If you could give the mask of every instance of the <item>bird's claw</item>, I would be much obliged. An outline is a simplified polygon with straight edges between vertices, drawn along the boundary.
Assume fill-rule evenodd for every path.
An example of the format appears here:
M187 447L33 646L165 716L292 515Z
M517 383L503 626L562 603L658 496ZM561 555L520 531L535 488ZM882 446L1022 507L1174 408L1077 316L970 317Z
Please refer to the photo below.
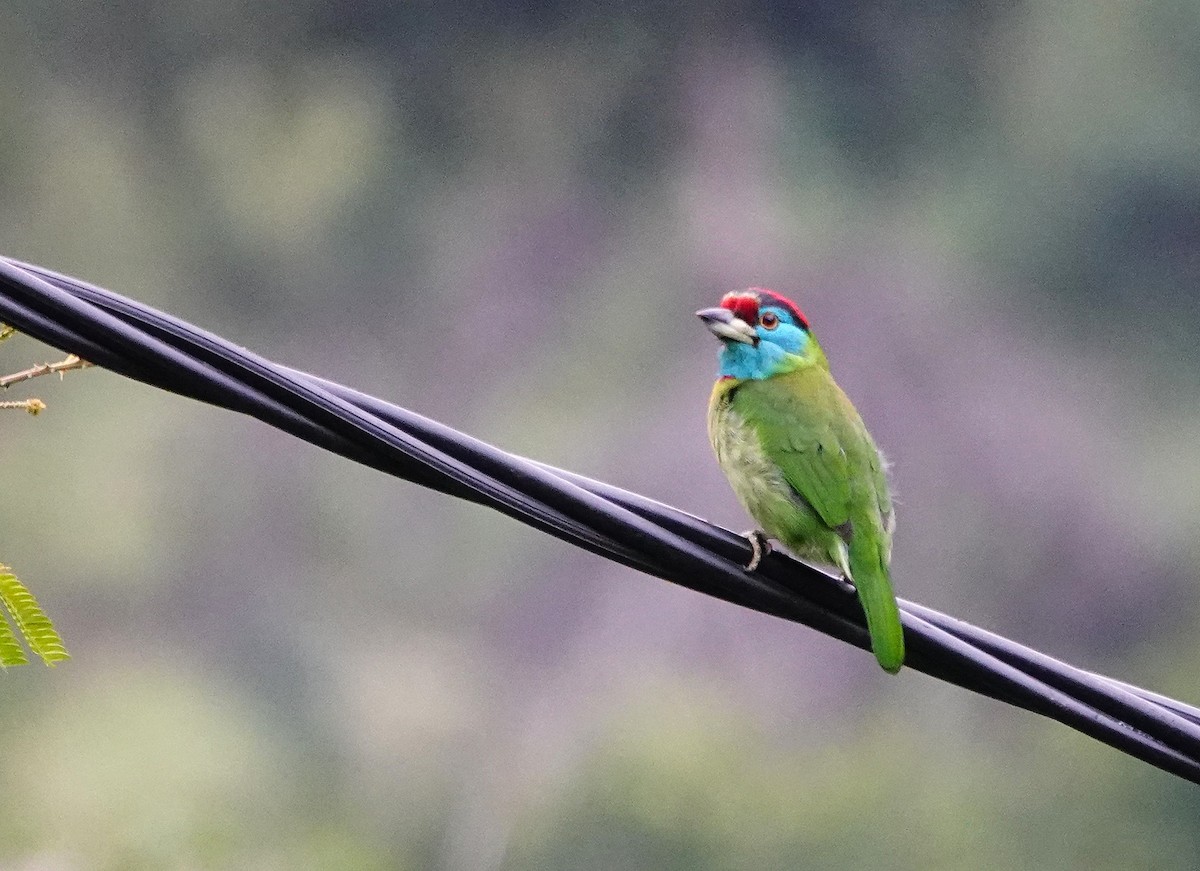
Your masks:
M772 547L768 538L762 530L755 529L742 533L752 547L752 556L749 562L744 568L747 572L755 571L765 556L771 552Z

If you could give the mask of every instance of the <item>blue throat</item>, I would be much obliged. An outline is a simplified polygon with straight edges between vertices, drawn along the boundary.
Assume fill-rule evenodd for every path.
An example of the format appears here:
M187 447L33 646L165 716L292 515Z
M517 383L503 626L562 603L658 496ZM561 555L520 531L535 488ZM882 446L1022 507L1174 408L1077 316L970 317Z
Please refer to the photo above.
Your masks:
M789 352L779 345L770 341L760 341L757 346L735 341L724 341L718 357L719 361L719 376L740 379L765 379L795 369L801 362L798 354Z

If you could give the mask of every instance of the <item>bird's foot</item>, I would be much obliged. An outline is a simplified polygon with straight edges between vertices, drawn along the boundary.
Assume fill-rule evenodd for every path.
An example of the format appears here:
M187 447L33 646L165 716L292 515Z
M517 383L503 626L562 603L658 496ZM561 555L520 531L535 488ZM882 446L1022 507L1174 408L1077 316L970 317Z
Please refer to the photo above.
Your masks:
M767 536L762 530L754 529L741 534L749 541L753 552L749 563L744 567L747 572L751 572L757 569L762 559L771 552L772 547Z

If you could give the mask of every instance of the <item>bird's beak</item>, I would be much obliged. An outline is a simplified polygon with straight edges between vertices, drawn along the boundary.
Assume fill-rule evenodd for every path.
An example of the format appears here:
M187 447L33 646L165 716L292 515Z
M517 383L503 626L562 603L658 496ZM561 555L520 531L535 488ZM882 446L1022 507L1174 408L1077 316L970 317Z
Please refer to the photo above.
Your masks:
M728 309L721 307L698 310L696 314L713 334L723 341L735 341L756 346L760 339L752 326L743 320L737 317Z

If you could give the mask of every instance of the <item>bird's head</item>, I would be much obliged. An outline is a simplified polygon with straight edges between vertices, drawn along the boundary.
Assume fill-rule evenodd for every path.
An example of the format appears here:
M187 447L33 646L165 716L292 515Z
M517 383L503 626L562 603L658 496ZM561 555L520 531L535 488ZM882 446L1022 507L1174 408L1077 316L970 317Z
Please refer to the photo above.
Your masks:
M779 294L761 287L727 293L717 307L699 310L696 314L723 344L719 356L721 377L741 379L763 379L798 368L820 355L820 348L810 331L808 321L795 303Z

